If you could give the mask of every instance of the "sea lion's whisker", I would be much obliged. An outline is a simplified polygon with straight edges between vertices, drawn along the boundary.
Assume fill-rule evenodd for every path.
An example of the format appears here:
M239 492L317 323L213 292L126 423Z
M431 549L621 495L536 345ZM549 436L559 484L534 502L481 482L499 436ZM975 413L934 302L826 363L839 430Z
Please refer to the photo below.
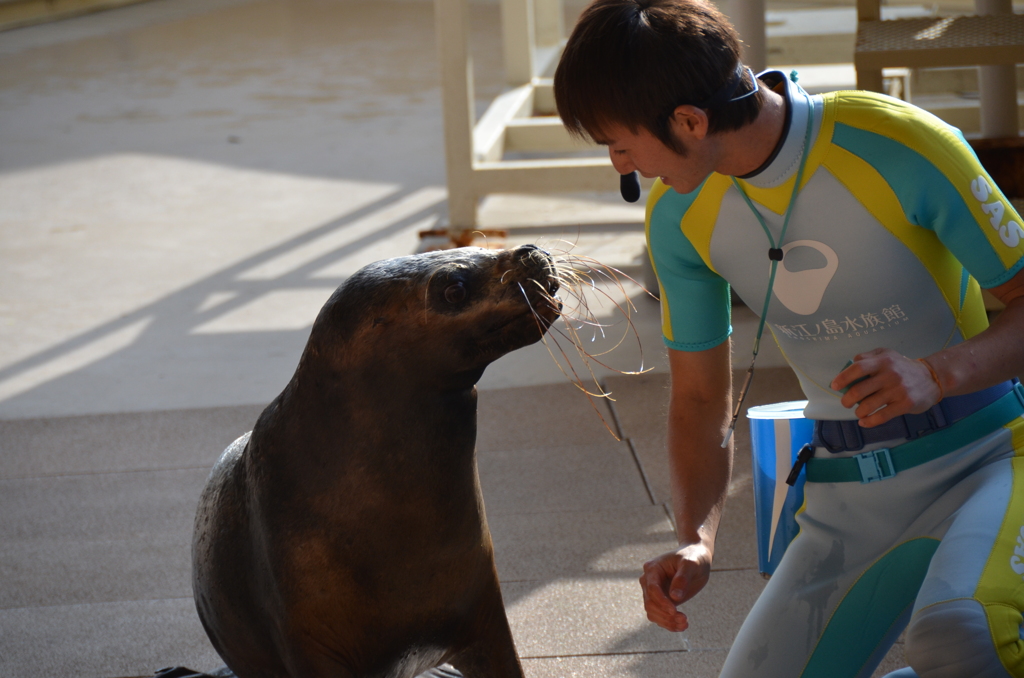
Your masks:
M556 281L560 283L560 288L567 292L571 293L574 298L582 298L581 293L584 286L583 281L579 280L571 280L563 278L556 278Z
M572 268L572 275L575 283L581 285L592 286L596 283L588 271L582 270L578 268Z
M587 354L592 358L603 356L612 352L622 345L625 341L627 336L632 333L640 349L641 364L638 371L622 371L611 367L597 360L602 366L621 374L638 374L648 371L653 368L643 369L643 349L639 334L630 312L622 307L616 300L609 295L609 298L625 319L627 326L615 345L608 349L599 353ZM603 328L607 327L610 329L613 325L598 324L597 326ZM629 307L635 311L635 308L630 302ZM604 336L603 329L602 330L602 336Z
M638 312L635 306L627 297L625 306L613 296L602 290L595 291L610 302L623 317L630 321L633 313Z
M583 343L580 339L577 329L566 323L566 333L556 329L554 330L570 341L576 350L582 361L584 366L590 374L590 378L594 383L599 385L597 377L590 364L590 355L586 350L581 347ZM580 386L582 390L582 384Z
M593 393L584 386L582 378L577 374L564 350L558 342L552 336L552 341L563 356L569 369L573 373L571 378L552 351L546 335L541 339L544 345L556 366L569 381L586 395L591 406L608 432L617 441L621 443L621 439L616 431L612 429L607 420L597 407L594 401L594 397L606 398L612 402L611 394L602 387L593 372L588 369L601 393Z
M554 238L549 241L552 243L561 243L569 249L557 250L553 248L545 247L545 249L549 249L553 254L567 254L578 247L578 243L581 233L581 229L578 228L575 236L575 240L569 240L565 238Z
M582 330L587 327L598 329L605 326L598 321L596 317L589 313L585 314L575 312L574 309L567 309L563 308L560 313L567 326L572 326L577 332Z
M571 295L575 303L567 314L581 321L584 321L590 324L597 322L596 316L591 309L589 302L586 296L572 290Z
M582 385L582 380L576 372L569 359L568 355L558 342L554 341L555 345L566 361L566 365L573 374L574 379L572 380L575 385L589 395L599 395L597 394L592 394ZM568 340L578 349L578 341L574 341L571 336L567 335L557 328L552 326L548 333L542 335L542 340L555 363L566 377L568 377L560 362L556 359L547 342L547 336L552 330L560 334ZM542 320L533 305L529 306L536 322L541 323ZM517 283L527 301L529 298L525 289L521 283ZM584 362L596 382L596 376L584 360ZM572 328L567 323L567 327Z
M610 329L615 325L605 324L595 319L577 318L566 318L573 320L578 323L576 329L581 330L588 327L602 330L606 328Z
M584 380L571 365L567 359L567 364L573 376L570 381L591 400L591 404L596 410L596 406L592 399L595 398L605 398L614 403L614 398L611 397L611 393L605 390L591 367L587 364L585 364L589 373L588 381L592 381L597 388L597 392L591 390L584 386ZM598 414L608 430L618 439L617 435L611 430L607 423L598 410ZM555 340L555 345L562 349ZM565 374L564 370L561 371Z
M581 283L592 289L597 289L602 282L609 282L617 288L621 293L626 294L625 289L620 280L614 276L599 270L592 270L582 271L576 268L576 275Z
M555 270L556 279L570 285L575 285L583 283L583 279L576 270L570 267L556 267Z
M541 332L541 340L559 371L576 387L585 394L607 430L618 440L618 435L596 405L595 398L614 400L602 384L597 369L623 375L647 373L651 368L645 368L643 350L639 332L632 314L639 312L626 287L627 282L643 288L637 281L617 268L605 265L590 257L573 254L576 244L568 243L569 247L544 268L548 277L530 278L517 283ZM638 370L627 370L611 367L604 358L622 347L632 337L640 347L640 365ZM599 337L610 345L599 350L588 350L588 345L595 343ZM597 311L608 308L613 318L609 320L599 319ZM547 310L553 311L563 322L552 324L548 319ZM611 331L620 321L624 318L625 324L620 334ZM572 358L564 342L571 344L578 358ZM554 282L558 287L558 298L551 290Z
M631 278L617 269L599 263L590 258L572 255L556 262L555 266L565 283L569 277L573 282L563 286L567 296L575 300L574 308L563 308L562 316L567 331L559 333L571 342L584 362L591 360L605 369L621 374L636 374L650 370L643 367L643 354L641 345L641 364L639 370L621 370L606 364L598 358L609 354L623 345L630 334L641 344L638 330L631 315L638 310L626 292L622 280ZM595 342L599 333L603 339L608 336L605 330L614 327L614 323L606 323L599 321L592 309L587 295L581 293L584 286L611 303L618 315L626 319L626 326L611 348L592 353L585 348L586 344ZM620 302L617 297L602 287L601 280L609 282L620 292L626 302ZM594 331L590 337L584 338L581 334L582 328L589 328Z
M655 294L649 290L641 283L628 274L617 268L603 264L592 258L587 256L573 255L566 255L572 262L582 264L592 271L601 273L617 283L621 289L623 289L621 280L624 279L638 286L647 294L653 298L658 298Z
M562 289L567 292L573 300L581 304L572 306L569 313L560 313L564 316L571 315L575 315L575 311L580 308L585 304L585 298L574 291L570 288L563 287ZM548 290L549 289L538 281L530 279L530 281L538 288L540 296L553 302L557 300ZM563 305L566 305L563 300Z
M627 375L642 374L649 371L654 368L643 368L644 360L641 347L640 366L638 370L623 370L607 364L599 358L610 354L623 345L628 335L628 332L622 335L611 348L600 352L593 353L581 351L580 355L586 361L592 360L602 367L618 374ZM638 336L634 329L634 336ZM579 344L577 343L577 350L579 350Z
M635 312L637 310L635 305L626 293L621 281L616 278L614 274L607 271L597 270L598 274L605 277L616 285L619 290L626 301L626 308L624 308L617 302L613 296L596 284L591 286L592 291L609 300L616 306L617 310L628 318L631 316L631 312Z
M569 294L569 299L562 302L564 307L561 313L564 317L570 318L587 317L593 317L587 308L584 300L574 294Z
M581 230L577 230L576 240L569 240L565 238L556 238L552 240L552 242L563 243L572 250L578 247L578 239L581 234Z
M431 271L430 275L428 277L424 286L424 302L423 307L424 323L428 322L429 310L429 293L433 279L437 275L438 271L437 269Z

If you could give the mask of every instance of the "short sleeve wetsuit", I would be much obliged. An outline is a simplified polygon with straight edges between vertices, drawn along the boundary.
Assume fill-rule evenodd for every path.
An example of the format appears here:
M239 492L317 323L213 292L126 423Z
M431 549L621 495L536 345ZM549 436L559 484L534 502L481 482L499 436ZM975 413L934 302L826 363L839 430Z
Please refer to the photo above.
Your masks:
M1004 284L1024 266L1024 223L988 176L958 130L919 108L885 96L861 91L810 96L779 72L758 76L787 98L784 137L764 166L737 181L753 204L747 204L730 177L713 174L691 194L679 194L657 181L647 203L648 248L659 280L664 340L671 349L697 352L718 345L730 335L730 287L755 313L761 310L769 279L768 238L750 208L757 209L777 242L811 123L802 184L790 218L766 322L809 399L804 415L816 420L853 420L829 384L855 354L886 346L912 358L923 357L976 335L988 326L980 289ZM900 676L1024 676L1021 612L1024 608L1024 420L1018 417L985 430L969 431L969 444L941 429L928 435L957 441L955 449L878 482L808 482L798 522L801 530L737 637L722 672L722 677L868 676L909 620L907 654L914 671ZM868 447L897 448L902 439Z

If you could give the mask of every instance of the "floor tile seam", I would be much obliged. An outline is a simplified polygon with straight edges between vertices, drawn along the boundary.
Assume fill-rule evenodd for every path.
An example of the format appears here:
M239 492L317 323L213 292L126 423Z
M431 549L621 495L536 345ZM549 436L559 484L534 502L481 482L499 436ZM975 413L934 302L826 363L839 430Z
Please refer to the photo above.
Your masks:
M535 511L511 511L507 512L500 509L487 509L487 514L489 518L496 518L500 516L521 516L551 514L562 513L596 513L585 508L569 507L564 508L542 509ZM652 508L658 506L647 503L625 503L616 507L625 510L629 510L643 508ZM604 510L599 513L608 513L613 511ZM485 506L487 500L485 495Z
M637 568L636 572L632 571L582 573L575 575L564 575L545 578L531 578L499 579L499 584L540 584L544 585L561 582L598 581L612 582L623 581L635 582L642 568Z
M758 568L753 566L747 567L734 567L716 568L713 566L711 570L713 572L753 572L758 571Z
M607 377L598 382L603 393L607 394L605 402L615 429L615 435L620 441L626 438L622 424L615 405L615 399L611 398L611 392L608 388Z
M693 652L693 650L635 650L633 651L616 651L584 653L572 653L552 655L520 655L520 660L543 660L573 658L627 657L633 656L652 655L662 655L675 654L684 655ZM697 651L707 651L704 648Z
M605 445L614 452L621 452L626 441L621 439L607 441L603 440L584 442L576 442L569 444L543 443L530 443L507 447L480 447L476 448L477 455L506 454L522 454L534 452L544 452L568 450L592 450L597 447Z
M601 515L621 513L623 511L635 511L656 509L662 504L636 504L632 506L619 507L608 509L571 508L561 509L546 509L519 511L510 511L506 512L498 511L488 511L488 515L499 516L534 515L549 514L585 514L597 516Z
M180 596L176 597L138 598L72 603L61 603L37 605L24 605L8 607L0 606L0 616L4 613L22 611L55 609L62 608L73 608L95 606L102 606L117 605L127 603L171 602L180 601L194 601L194 596Z
M603 394L607 394L604 401L614 428L613 436L620 442L626 442L631 451L633 446L629 441L628 436L625 435L623 427L615 405L615 400L611 397L606 378L599 381L598 384ZM611 429L605 421L606 429L607 427L611 433ZM591 402L597 410L596 403Z
M655 505L660 507L664 513L671 526L675 532L676 526L674 512L670 501L662 501Z
M135 554L141 553L143 549L137 545L142 540L150 542L156 540L156 546L171 544L179 545L192 542L192 534L183 534L178 530L163 530L159 531L149 532L142 535L134 534L121 537L114 536L102 538L44 536L38 535L32 536L8 535L4 536L4 546L44 546L49 545L60 546L83 545L109 545L129 543L136 545ZM0 556L0 563L4 562L4 558ZM146 545L153 546L153 542Z
M145 473L152 473L168 471L211 470L215 464L205 465L195 465L164 467L156 467L101 471L53 473L45 473L22 476L0 476L0 482L58 478L70 478Z
M658 505L658 501L651 482L635 445L632 437L628 437L624 439L627 444L637 470L640 475L649 499L652 505Z
M73 419L89 419L107 417L129 417L169 415L174 416L191 413L204 413L258 407L264 408L268 405L267 401L257 403L245 403L222 405L214 405L207 407L188 407L109 411L47 415L6 417L0 414L0 426L10 423L39 422L63 422Z
M635 570L628 567L602 570L585 570L563 572L550 575L539 575L535 576L527 575L517 577L513 579L501 579L502 583L536 583L588 579L598 579L613 580L629 576L633 581L641 574L643 559L637 559Z

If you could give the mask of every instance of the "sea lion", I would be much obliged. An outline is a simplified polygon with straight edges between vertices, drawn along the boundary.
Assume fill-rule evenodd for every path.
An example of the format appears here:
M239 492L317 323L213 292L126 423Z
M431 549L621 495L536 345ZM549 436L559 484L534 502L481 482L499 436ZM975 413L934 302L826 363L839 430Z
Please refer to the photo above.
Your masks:
M365 266L337 289L317 316L295 374L280 395L260 415L253 430L230 445L213 468L197 509L193 546L193 592L199 616L217 652L239 678L408 678L446 662L470 678L522 678L522 673L501 598L476 467L476 383L489 363L515 349L538 341L559 313L558 285L550 256L530 244L509 251L463 248L391 259Z

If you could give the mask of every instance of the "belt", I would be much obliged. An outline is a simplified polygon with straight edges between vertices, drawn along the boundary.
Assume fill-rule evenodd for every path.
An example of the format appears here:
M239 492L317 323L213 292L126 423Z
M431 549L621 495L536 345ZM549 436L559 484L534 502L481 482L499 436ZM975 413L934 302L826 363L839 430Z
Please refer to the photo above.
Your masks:
M807 468L807 481L828 483L857 481L868 483L891 477L902 471L930 461L962 447L1012 421L1024 413L1024 386L1016 382L1010 391L995 401L945 428L942 435L925 435L893 447L880 449L845 458L812 458L813 448L805 445L806 455L803 449L790 477L794 479L803 463Z
M990 404L1012 391L1016 380L1011 380L977 392L945 398L924 413L903 415L878 426L870 428L861 427L857 420L834 420L814 421L813 445L834 453L860 450L866 445L882 441L902 439L913 440L923 435L945 428Z

